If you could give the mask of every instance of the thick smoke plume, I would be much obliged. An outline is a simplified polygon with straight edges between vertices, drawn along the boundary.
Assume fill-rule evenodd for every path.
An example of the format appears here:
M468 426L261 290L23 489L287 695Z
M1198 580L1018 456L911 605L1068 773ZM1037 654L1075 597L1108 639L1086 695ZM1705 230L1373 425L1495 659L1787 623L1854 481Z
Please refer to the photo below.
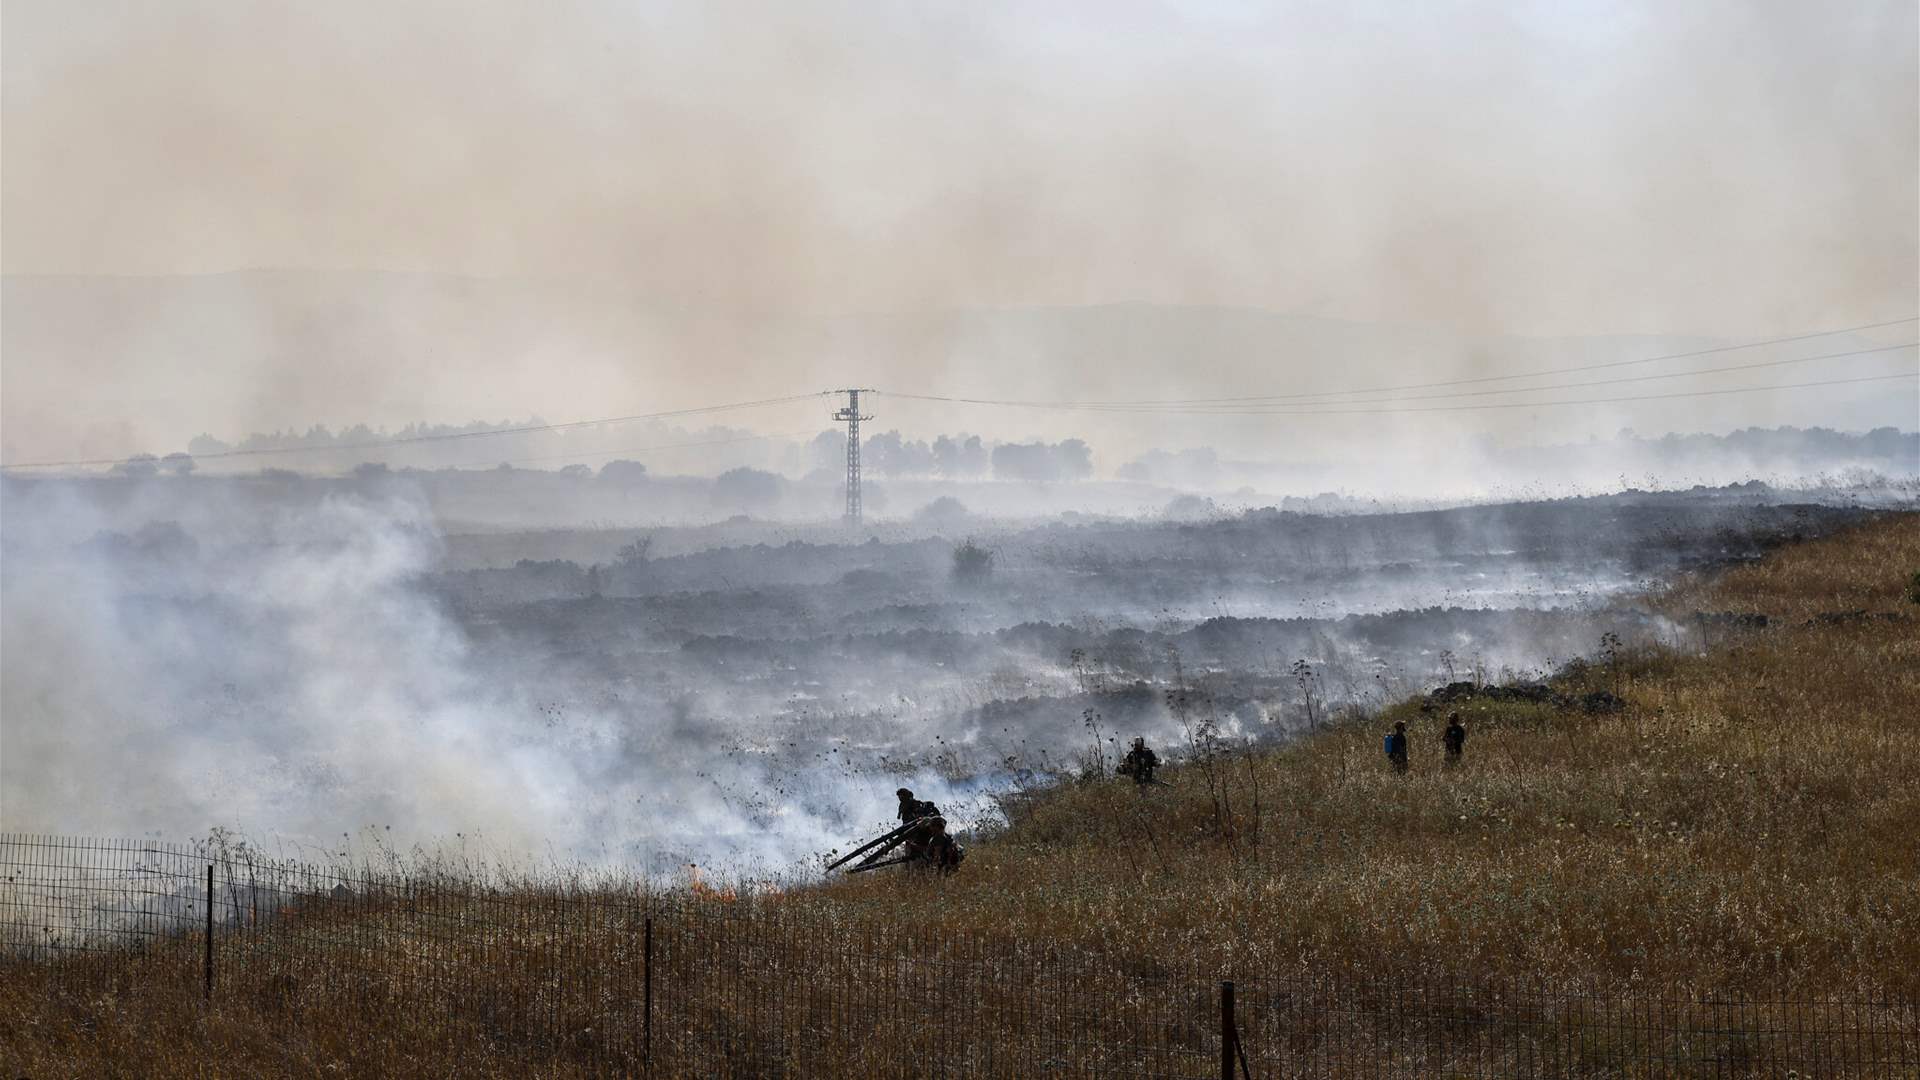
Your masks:
M26 0L7 4L4 111L6 459L176 449L201 432L495 417L527 409L558 420L860 384L1004 397L1199 397L1416 381L1909 316L1920 279L1920 104L1914 5L1434 4L1388 14L1348 5L1105 7L1094 20L1080 5L548 5L190 2L108 8ZM1701 430L1751 423L1910 424L1858 386L1847 396L1640 406L1633 415L1443 418L1229 424L1246 443L1429 444L1463 427L1527 434L1540 422ZM1000 440L1059 439L1051 416L982 414L965 422ZM1215 420L1164 423L1162 443L1210 437ZM937 408L892 416L910 429L945 418Z
M227 827L260 841L329 848L346 835L395 829L405 842L468 838L512 857L547 851L661 868L692 858L740 869L781 870L888 815L886 779L853 785L841 765L795 765L723 750L751 744L753 716L730 728L681 703L646 697L587 708L540 698L539 656L517 670L477 666L463 634L417 584L438 555L438 531L420 503L403 498L336 497L254 521L238 513L198 537L167 521L124 533L103 529L99 508L54 488L10 504L4 572L4 686L0 690L0 817L9 829L181 837ZM965 793L930 774L909 779L968 817Z
M1082 708L1169 742L1181 733L1159 704L1183 648L1235 734L1287 729L1270 664L1346 662L1354 686L1412 690L1454 649L1532 665L1593 640L1589 622L1487 612L1613 593L1733 543L1762 493L1706 493L1663 548L1665 503L1355 521L1288 517L1293 498L1392 476L1394 493L1469 498L1506 482L1477 467L1588 436L1769 425L1912 426L1912 383L1508 412L1337 416L1030 409L941 398L1116 400L1286 395L1582 366L1910 316L1920 277L1920 70L1914 5L1430 4L1386 13L1359 5L1030 5L179 2L123 5L8 0L1 43L0 463L169 453L207 435L531 417L562 421L779 399L686 422L783 445L652 458L604 430L590 461L644 459L603 473L409 474L449 455L301 467L340 474L4 479L0 812L8 829L196 834L221 825L321 846L367 828L664 867L691 860L777 867L881 821L898 780L947 804L1041 758L1070 766ZM892 532L857 546L800 521L833 506L839 467L820 390L872 386L877 477L868 504ZM1912 341L1899 324L1748 354L1799 380L1912 373L1912 350L1804 365L1812 355ZM943 563L967 535L995 550L993 580L957 590ZM943 431L974 492L914 473ZM1582 450L1558 479L1585 486L1632 464ZM541 459L545 446L504 440L474 453ZM1041 511L1060 518L1031 530L990 520ZM1387 608L1429 608L1413 635Z
M475 844L508 858L535 854L676 872L691 862L741 873L787 871L885 820L900 783L943 805L960 826L993 820L992 794L1032 778L1109 772L1116 741L1139 735L1177 756L1217 740L1283 740L1332 709L1376 705L1460 676L1522 680L1592 649L1604 633L1688 645L1702 632L1611 601L1664 574L1834 528L1868 511L1849 506L1781 505L1766 489L1741 488L1404 513L1313 515L1278 510L1127 520L1068 514L1037 523L932 515L854 538L843 529L745 522L687 527L445 531L425 488L402 479L154 476L0 483L0 824L11 830L198 836L223 827L259 843L328 849L370 830L388 843ZM968 536L988 552L987 564L962 573Z

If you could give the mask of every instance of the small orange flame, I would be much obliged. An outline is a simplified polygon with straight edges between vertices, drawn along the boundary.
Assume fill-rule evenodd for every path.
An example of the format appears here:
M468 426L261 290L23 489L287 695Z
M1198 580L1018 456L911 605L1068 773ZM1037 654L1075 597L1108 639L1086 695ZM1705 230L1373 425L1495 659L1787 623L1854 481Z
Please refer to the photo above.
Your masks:
M695 864L689 864L689 890L696 898L732 902L738 897L733 886L723 886L718 889L707 886L703 881L699 867Z

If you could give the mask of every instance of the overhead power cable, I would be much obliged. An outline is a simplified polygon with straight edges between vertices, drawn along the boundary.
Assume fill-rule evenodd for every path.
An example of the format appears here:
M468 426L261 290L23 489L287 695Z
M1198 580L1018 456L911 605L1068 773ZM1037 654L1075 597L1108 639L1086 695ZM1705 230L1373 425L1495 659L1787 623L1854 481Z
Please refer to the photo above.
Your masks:
M917 394L884 390L876 391L893 397L954 403L1041 408L1093 408L1139 406L1220 405L1269 402L1303 402L1310 399L1442 388L1618 368L1804 341L1825 337L1920 322L1918 316L1695 350L1622 360L1544 369L1534 371L1382 386L1271 395L1242 395L1208 398L1081 400L1077 401L1002 399ZM1559 387L1543 386L1522 389L1553 389Z
M1555 406L1607 404L1811 388L1920 378L1920 372L1901 373L1855 378L1823 380L1798 383L1679 392L1663 394L1539 401L1425 406L1409 408L1306 408L1284 409L1253 408L1241 409L1223 408L1205 411L1193 410L1168 415L1315 416L1518 409Z
M271 455L377 449L418 444L567 430L645 420L697 415L790 403L825 396L826 391L773 398L595 419L482 430L439 433L313 446L244 448L192 455L198 461ZM125 457L15 463L0 465L0 470L113 465L126 461Z
M1266 411L1282 414L1299 414L1305 410L1321 411L1343 406L1409 403L1605 386L1759 369L1868 355L1920 347L1920 341L1867 349L1666 373L1566 383L1384 398L1286 403L1249 400L1242 403L1224 401L1216 405L1194 405L1062 406L1058 408L1080 411L1161 415L1249 414Z
M1408 412L1511 408L1649 400L1837 385L1915 377L1905 374L1791 384L1598 399L1401 408L1346 408L1355 406L1546 391L1711 374L1819 361L1915 347L1915 343L1628 378L1373 400L1333 401L1312 400L1459 386L1615 368L1743 350L1918 322L1919 316L1656 356L1534 371L1378 387L1272 395L1249 395L1209 398L1074 401L1051 401L975 398L874 390L907 400L1049 409L1211 415L1308 415L1377 412ZM698 415L784 404L829 396L835 391L819 392L630 415L506 428L447 432L311 446L241 448L194 455L195 460L205 460L381 449L421 444L578 429L636 421ZM126 457L0 463L0 471L116 465ZM742 440L727 440L517 459L521 462L602 456Z
M726 438L604 450L504 459L476 459L452 464L448 467L513 465L555 461L579 461L589 459L607 458L625 454L643 454L657 451L733 444L818 434L818 427L797 431L747 435Z

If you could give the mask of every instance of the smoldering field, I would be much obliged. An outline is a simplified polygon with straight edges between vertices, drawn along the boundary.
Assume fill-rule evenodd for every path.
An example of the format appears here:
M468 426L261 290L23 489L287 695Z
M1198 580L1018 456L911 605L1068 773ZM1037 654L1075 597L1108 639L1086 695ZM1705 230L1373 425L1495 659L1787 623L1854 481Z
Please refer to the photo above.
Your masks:
M1259 511L1203 522L1080 518L870 530L734 528L450 533L409 483L313 482L299 499L267 498L242 478L7 479L0 517L4 722L0 727L0 815L7 829L188 838L227 828L266 848L314 856L372 845L458 849L484 860L562 859L679 874L692 862L733 874L804 873L812 857L886 819L900 783L939 802L964 824L991 827L995 793L1106 762L1135 734L1176 753L1206 723L1227 740L1278 740L1338 710L1379 705L1450 679L1522 677L1595 650L1602 634L1685 643L1711 631L1711 622L1681 625L1635 609L1634 590L1682 567L1754 557L1775 541L1826 532L1871 511L1730 491L1629 495L1400 514L1325 516ZM968 538L994 553L989 574L956 576L954 550ZM1172 690L1199 704L1183 725L1166 706Z

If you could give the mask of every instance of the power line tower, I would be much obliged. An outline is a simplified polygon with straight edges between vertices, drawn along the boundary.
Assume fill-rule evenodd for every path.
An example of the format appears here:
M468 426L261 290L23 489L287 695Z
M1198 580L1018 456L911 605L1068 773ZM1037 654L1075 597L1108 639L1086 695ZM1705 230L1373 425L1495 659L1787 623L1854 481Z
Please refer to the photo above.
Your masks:
M861 414L859 399L862 389L846 389L838 392L848 394L848 404L833 414L832 419L847 422L847 466L845 520L848 525L859 526L862 521L860 454L860 423L874 417Z

